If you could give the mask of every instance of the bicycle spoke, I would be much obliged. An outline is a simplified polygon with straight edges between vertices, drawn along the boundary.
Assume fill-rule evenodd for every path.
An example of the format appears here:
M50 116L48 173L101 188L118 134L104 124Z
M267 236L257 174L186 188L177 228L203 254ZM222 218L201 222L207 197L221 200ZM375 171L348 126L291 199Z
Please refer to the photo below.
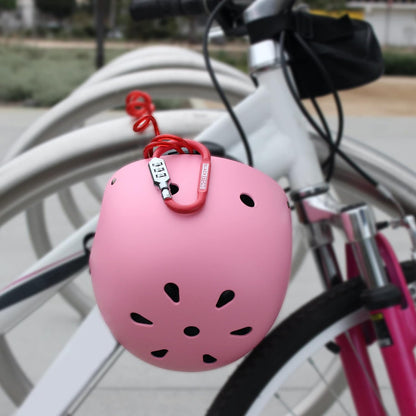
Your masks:
M326 379L325 376L319 369L312 358L308 358L309 363L318 375L321 380L326 386L328 390L334 398L336 402L344 412L345 414L349 416L351 415L346 408L335 391L334 390L331 385Z
M292 416L297 416L297 415L286 402L286 401L283 400L278 392L277 391L274 395L280 402L283 406L289 413Z

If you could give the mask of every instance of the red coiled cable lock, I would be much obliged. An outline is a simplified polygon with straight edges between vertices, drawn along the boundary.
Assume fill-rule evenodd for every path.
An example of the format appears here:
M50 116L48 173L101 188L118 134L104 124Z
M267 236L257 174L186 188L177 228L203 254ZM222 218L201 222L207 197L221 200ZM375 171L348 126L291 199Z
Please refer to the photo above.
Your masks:
M209 180L211 168L211 155L209 150L203 144L189 139L185 139L174 135L160 133L156 119L151 115L155 108L149 94L139 91L132 91L126 98L126 112L132 116L138 119L133 126L133 130L138 133L142 132L152 123L156 135L144 149L143 154L145 158L152 158L149 162L149 168L154 183L161 191L163 199L168 207L175 212L183 214L194 212L202 208L205 203L209 185ZM173 199L170 191L169 184L170 178L165 161L160 157L170 150L174 150L180 154L198 152L201 156L201 160L199 176L199 182L196 200L190 204L180 204Z

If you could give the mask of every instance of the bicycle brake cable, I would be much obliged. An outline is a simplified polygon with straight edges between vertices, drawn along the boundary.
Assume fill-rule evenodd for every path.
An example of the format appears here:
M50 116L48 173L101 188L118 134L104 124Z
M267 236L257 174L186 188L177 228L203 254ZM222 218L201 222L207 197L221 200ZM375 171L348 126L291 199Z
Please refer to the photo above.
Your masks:
M299 97L294 84L290 76L287 63L284 54L284 47L286 36L286 31L282 31L280 35L280 59L285 80L294 99L299 108L308 121L322 139L327 143L330 148L330 150L336 153L348 164L367 181L374 186L378 188L379 183L359 166L339 148L340 143L339 136L342 135L342 130L337 135L337 142L334 143L326 134L316 122L303 104Z
M208 47L209 41L209 32L214 21L219 13L229 0L222 0L213 10L209 16L205 28L203 40L203 53L206 69L219 96L230 116L239 134L246 152L247 162L249 166L253 166L254 163L251 149L247 137L241 124L226 96L217 78L212 66Z
M341 141L343 136L344 124L344 118L342 104L338 93L329 74L319 58L313 50L298 33L294 32L294 36L296 40L302 47L319 70L324 81L330 89L332 96L333 96L338 116L338 126L336 138L333 148L330 149L330 153L326 160L323 162L323 166L328 166L327 181L329 182L333 174L335 163L336 149L340 147ZM329 130L327 121L315 97L311 97L311 101L331 141L333 141L331 131Z
M342 105L337 91L334 87L332 80L319 58L299 34L295 32L294 37L313 62L319 71L324 81L329 88L334 98L338 116L338 126L335 144L325 116L315 96L310 98L314 108L319 118L324 130L322 130L312 117L308 111L303 105L296 92L296 88L292 84L288 73L286 60L281 59L286 82L289 86L291 92L294 97L296 102L309 122L321 138L323 138L327 143L331 142L333 145L328 147L330 152L327 158L322 164L322 168L327 168L326 181L330 181L334 172L336 151L339 147L343 136L344 120ZM281 52L284 51L284 45L286 37L286 31L279 41L283 42Z
M388 200L394 205L399 213L400 217L405 218L405 213L403 208L395 196L390 190L380 183L356 163L346 154L340 148L341 140L343 136L343 124L342 108L337 91L333 87L331 82L328 84L331 88L339 113L339 126L335 143L331 139L331 135L327 136L325 133L315 121L303 104L297 93L296 87L290 76L287 63L284 54L284 47L286 35L286 31L282 31L279 40L281 46L280 51L280 59L285 80L294 99L299 108L308 121L322 139L328 144L330 151L337 154L361 176L369 183L373 186ZM323 74L324 79L330 79L329 75L317 56L299 36L302 42L301 44L307 50L311 57L314 55L313 59ZM328 125L318 104L316 108L319 117L326 131L328 130ZM315 107L316 101L312 101ZM332 157L330 154L327 160Z

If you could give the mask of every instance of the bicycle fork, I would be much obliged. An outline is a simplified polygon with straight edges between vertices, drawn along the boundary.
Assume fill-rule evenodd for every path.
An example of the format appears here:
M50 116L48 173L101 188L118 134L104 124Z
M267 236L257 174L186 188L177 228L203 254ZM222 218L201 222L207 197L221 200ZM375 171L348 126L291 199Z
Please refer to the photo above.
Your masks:
M416 312L399 263L391 247L385 237L378 233L372 213L367 205L341 206L329 196L327 184L304 189L292 194L300 221L306 226L310 246L324 284L327 289L343 280L333 247L332 224L344 230L347 241L346 259L347 263L347 279L361 276L367 285L367 290L362 294L363 305L369 310L372 326L368 322L355 328L337 338L336 342L340 349L340 355L357 412L361 416L381 416L387 414L382 402L380 392L367 349L374 340L378 341L400 414L404 416L416 415L416 365L413 353L416 342Z

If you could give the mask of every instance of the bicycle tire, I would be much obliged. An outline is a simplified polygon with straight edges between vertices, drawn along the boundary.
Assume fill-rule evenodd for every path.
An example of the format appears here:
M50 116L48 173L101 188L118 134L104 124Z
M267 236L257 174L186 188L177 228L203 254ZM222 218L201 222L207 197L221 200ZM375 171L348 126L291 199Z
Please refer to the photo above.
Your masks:
M337 333L332 332L327 339L321 339L321 346L331 341L338 335L364 321L368 315L362 307L360 295L364 287L361 279L354 279L343 283L315 298L303 306L290 316L271 332L251 353L234 372L217 395L207 412L207 416L243 415L250 416L259 414L268 398L274 395L288 368L296 368L304 362L309 350L316 348L317 339L329 329L335 326L339 329ZM406 275L406 281L415 281L415 262L405 262L402 267ZM314 404L320 408L308 409L308 414L322 415L333 402L322 402ZM296 415L307 414L295 412Z

